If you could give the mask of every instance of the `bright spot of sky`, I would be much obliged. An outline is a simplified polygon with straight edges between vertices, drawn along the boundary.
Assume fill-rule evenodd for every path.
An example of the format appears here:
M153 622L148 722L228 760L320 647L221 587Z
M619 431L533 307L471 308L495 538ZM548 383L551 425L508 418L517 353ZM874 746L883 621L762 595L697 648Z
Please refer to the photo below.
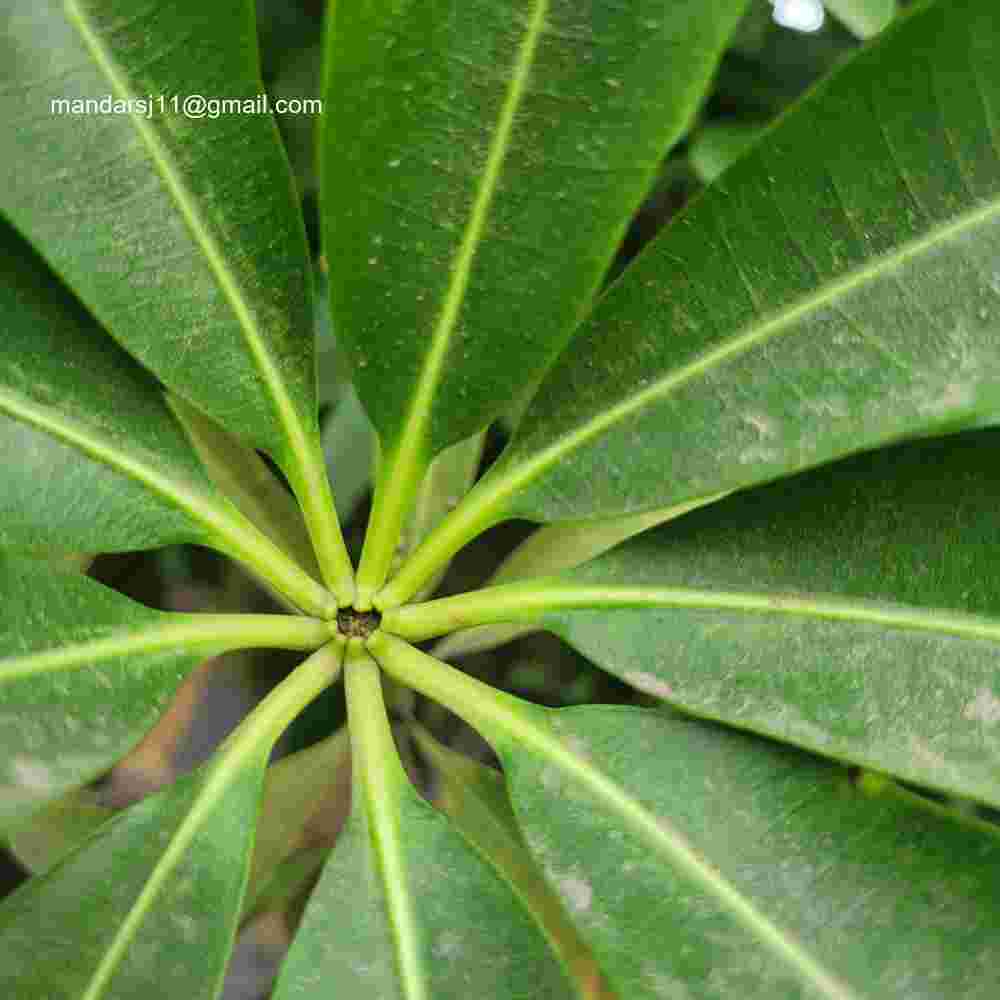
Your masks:
M773 0L773 15L775 22L784 27L803 32L814 32L820 29L824 22L824 10L821 0Z

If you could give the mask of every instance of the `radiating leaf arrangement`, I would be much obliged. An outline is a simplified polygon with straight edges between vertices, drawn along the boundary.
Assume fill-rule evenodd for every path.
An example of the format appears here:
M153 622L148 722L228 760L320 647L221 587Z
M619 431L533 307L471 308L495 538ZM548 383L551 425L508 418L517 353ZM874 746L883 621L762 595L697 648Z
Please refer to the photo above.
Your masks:
M184 114L172 97L251 99L262 89L253 4L50 0L0 11L0 115L13 144L0 162L0 835L34 874L0 904L0 991L19 1000L219 997L236 933L263 912L281 912L297 931L271 992L279 1000L343 997L458 998L994 998L1000 922L1000 782L1000 474L1000 22L989 0L939 0L895 16L895 4L840 2L829 8L858 37L874 37L771 126L727 134L693 126L746 10L745 0L531 0L333 4L326 17L318 146L319 218L324 274L319 291L291 169L270 114ZM189 674L211 656L256 647L310 653L197 769L124 810L103 803L96 782L144 739ZM278 599L280 613L177 613L146 607L83 573L91 557L182 544L204 546L238 562ZM548 630L622 685L627 703L554 708L528 702L443 662L534 631ZM691 134L688 157L709 185L609 284L609 267L666 154ZM434 596L454 556L495 524L518 519L541 524L480 587ZM348 728L272 765L278 737L343 674ZM416 718L417 697L459 717L486 742L477 760ZM366 514L373 493L356 571L340 525ZM501 416L513 430L496 458L487 431Z

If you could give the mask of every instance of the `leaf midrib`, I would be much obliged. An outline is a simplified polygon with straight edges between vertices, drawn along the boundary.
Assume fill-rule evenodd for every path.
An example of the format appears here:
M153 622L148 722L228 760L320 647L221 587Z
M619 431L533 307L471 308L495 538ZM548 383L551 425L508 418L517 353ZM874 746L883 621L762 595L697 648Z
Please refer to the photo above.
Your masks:
M423 447L432 406L464 299L476 253L482 240L509 148L516 114L525 93L548 12L549 0L535 0L510 78L510 82L495 128L486 161L459 246L452 263L449 281L431 337L431 341L413 396L397 451L397 462L404 467L414 466Z
M178 616L187 620L136 626L123 626L107 637L62 644L53 649L0 658L0 688L6 682L53 672L89 668L103 661L184 648L206 655L243 647L313 649L330 639L329 627L322 621L297 615L202 615Z
M166 880L183 860L187 849L203 827L206 818L247 767L257 770L257 799L259 803L263 787L263 775L272 748L280 733L300 709L336 678L342 655L342 647L331 643L316 653L300 667L298 671L275 688L226 740L188 812L181 821L105 951L79 1000L101 1000L107 985L118 969L128 949L152 908ZM250 856L244 858L243 884L239 896L245 891L250 871Z
M995 198L979 208L962 213L947 223L931 228L922 236L903 244L830 282L822 289L782 308L763 321L751 324L725 342L665 375L579 426L565 433L532 457L511 463L510 469L498 464L496 481L476 499L477 509L501 509L505 500L599 434L652 403L665 398L675 389L733 358L785 333L801 318L832 304L856 289L872 283L924 253L1000 216L1000 198ZM620 280L627 280L628 272Z
M408 645L405 641L379 630L368 641L373 654L387 670L404 683L437 700L480 730L501 751L532 752L552 763L622 819L634 833L687 878L707 892L731 918L808 984L829 1000L861 1000L856 993L811 956L801 944L763 914L719 872L699 856L684 836L665 819L656 817L612 779L566 747L551 728L547 717L537 721L531 716L551 711L517 704L516 700Z
M780 592L702 589L681 587L608 586L567 583L559 578L541 578L525 583L513 583L387 611L382 626L413 642L459 628L472 628L506 622L540 623L546 615L578 610L659 608L738 612L879 625L901 630L916 631L1000 642L1000 620L963 612L890 603L861 598L846 599L820 594L794 595ZM450 613L462 616L449 620Z
M159 473L154 465L97 436L92 429L72 421L59 411L40 405L8 387L0 386L0 411L82 451L93 459L140 483L172 506L188 514L211 535L228 537L226 522L229 518L227 512L210 498L196 490L196 486Z
M139 114L129 111L127 116L149 152L153 165L178 209L234 315L264 383L270 391L278 419L287 436L291 452L303 466L308 467L306 435L280 375L279 367L271 354L238 281L227 265L225 257L206 224L201 220L195 198L187 188L169 152L160 140L153 125ZM77 0L64 0L67 19L75 27L99 70L120 98L127 101L127 108L136 107L135 97L124 73L119 68Z

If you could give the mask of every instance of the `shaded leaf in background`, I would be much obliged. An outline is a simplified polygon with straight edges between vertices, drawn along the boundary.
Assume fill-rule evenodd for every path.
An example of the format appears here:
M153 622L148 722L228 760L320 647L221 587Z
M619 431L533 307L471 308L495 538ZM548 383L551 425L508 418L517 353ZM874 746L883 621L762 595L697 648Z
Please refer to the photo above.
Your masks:
M498 771L445 747L422 728L414 727L414 736L421 751L435 766L437 786L434 802L511 887L545 933L550 945L563 962L574 985L587 1000L613 1000L589 949L584 945L561 903L532 861L513 814L503 777Z

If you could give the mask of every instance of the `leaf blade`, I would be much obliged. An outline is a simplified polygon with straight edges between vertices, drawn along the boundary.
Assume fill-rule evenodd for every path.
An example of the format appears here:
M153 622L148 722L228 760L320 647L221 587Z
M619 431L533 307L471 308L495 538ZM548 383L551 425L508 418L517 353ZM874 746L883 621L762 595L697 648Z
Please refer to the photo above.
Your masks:
M1000 76L989 54L996 25L986 0L962 0L960 17L947 5L929 5L904 18L812 92L648 247L604 297L541 387L503 457L380 598L385 606L405 600L429 561L507 516L546 521L631 514L761 482L900 438L961 427L997 410L997 305L993 274L1000 218L999 163L991 112L1000 95ZM830 136L830 152L816 153L815 134Z
M604 809L586 810L597 799L573 791L571 781L543 781L545 766L524 747L507 746L505 755L514 803L528 840L548 875L574 909L579 929L594 947L614 985L626 996L659 997L668 983L701 996L797 997L801 994L834 997L986 997L989 991L975 970L990 949L987 930L998 902L989 885L1000 856L995 833L967 829L906 803L863 801L840 769L733 732L647 710L597 707L546 712L560 737L653 814L668 818L708 864L828 978L802 976L801 984L767 968L762 941L747 937L743 948L708 917L705 900L685 892L675 876L651 862L647 846ZM635 937L639 963L617 947L624 927ZM621 866L630 869L630 892L621 892ZM901 977L894 955L906 954L907 974ZM937 895L943 872L950 888Z
M315 648L330 637L325 624L281 616L182 616L153 611L73 572L58 573L45 565L0 556L0 663L2 775L0 814L4 828L12 826L53 799L105 771L141 740L170 702L181 682L204 658L222 651L256 644Z
M407 998L467 996L471 981L484 996L500 998L525 995L561 998L570 995L557 964L511 894L444 818L416 793L401 770L381 700L377 668L370 658L356 654L346 667L356 789L352 812L308 906L303 924L279 976L275 1000L320 997L332 975L346 996L378 996ZM455 915L455 898L462 900L463 918L459 925ZM345 897L356 901L349 914L341 904Z
M682 709L949 793L995 803L1000 801L996 727L1000 690L995 658L1000 637L1000 589L989 557L1000 541L994 513L1000 489L992 461L1000 436L994 430L910 443L858 456L747 492L652 530L558 577L503 587L389 612L384 626L412 639L462 624L511 620L549 628L595 663L632 686Z
M0 980L12 995L60 995L92 1000L126 998L153 986L165 996L180 990L201 1000L217 996L234 936L247 879L253 830L267 760L277 736L301 706L336 677L341 653L331 643L274 690L232 735L210 764L115 817L49 873L26 883L0 906L0 947L9 959L0 971ZM61 953L67 939L74 942L71 961L37 963L39 942ZM94 871L113 865L116 877L95 888Z
M672 713L610 705L551 711L502 694L381 632L368 641L386 671L461 715L490 741L502 759L525 838L615 987L628 997L694 996L815 997L845 1000L871 995L872 984L891 997L987 997L990 992L979 971L992 947L990 930L999 901L991 885L1000 854L996 831L981 823L971 833L933 803L915 808L917 796L893 795L881 817L869 802L852 802L847 772L802 754ZM937 894L943 867L952 876L947 893ZM913 919L898 921L899 908L913 907ZM962 927L962 946L951 948L956 927ZM906 955L903 975L895 955Z
M324 88L329 104L321 141L324 249L331 263L331 301L338 335L351 359L357 389L379 434L386 465L376 487L374 530L360 573L362 601L384 581L398 532L419 479L434 454L481 430L543 371L589 303L632 211L644 193L662 153L683 131L742 6L742 0L673 3L647 0L625 15L599 2L580 7L558 0L518 0L506 7L333 8ZM339 199L341 191L358 191L357 199Z
M1 114L18 139L16 154L4 160L2 208L114 337L177 393L199 405L232 432L273 454L301 499L328 581L346 597L352 575L335 520L322 464L318 432L311 278L303 223L276 128L269 114L247 113L260 88L251 3L240 0L207 9L191 2L137 12L126 3L71 0L19 11L8 17L0 63L4 68ZM188 99L202 100L201 111L179 110ZM38 161L48 164L48 174L39 174ZM223 97L234 104L221 112ZM65 97L68 85L79 97Z

